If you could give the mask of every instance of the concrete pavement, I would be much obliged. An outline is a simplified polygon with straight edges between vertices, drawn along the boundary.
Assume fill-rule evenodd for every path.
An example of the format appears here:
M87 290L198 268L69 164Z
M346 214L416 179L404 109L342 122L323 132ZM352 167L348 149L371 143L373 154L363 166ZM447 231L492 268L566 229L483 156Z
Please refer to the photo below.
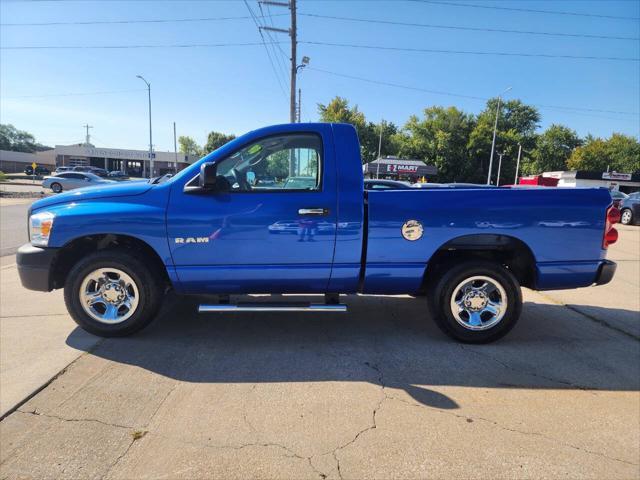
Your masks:
M571 309L560 304L556 294L525 291L525 306L520 324L501 342L483 346L466 346L449 341L427 318L424 299L387 296L347 298L350 315L285 314L204 316L194 314L196 299L179 301L170 296L157 321L137 336L96 342L71 325L58 294L41 297L20 296L12 268L3 269L1 349L14 348L1 362L0 380L5 391L5 360L14 372L25 371L41 340L52 334L58 338L42 344L53 360L61 334L75 361L46 387L0 423L0 478L396 478L638 478L640 474L640 342L633 337L633 318L638 322L637 292L632 269L608 286L578 290ZM626 227L610 256L629 256L629 265L639 263L640 252L633 258L635 231ZM623 293L616 304L593 310L611 291L636 293L633 299ZM49 331L38 332L39 325L56 321Z
M2 198L0 201L0 216L2 224L0 231L0 257L14 254L20 246L28 241L27 213L30 205L35 199L22 199Z

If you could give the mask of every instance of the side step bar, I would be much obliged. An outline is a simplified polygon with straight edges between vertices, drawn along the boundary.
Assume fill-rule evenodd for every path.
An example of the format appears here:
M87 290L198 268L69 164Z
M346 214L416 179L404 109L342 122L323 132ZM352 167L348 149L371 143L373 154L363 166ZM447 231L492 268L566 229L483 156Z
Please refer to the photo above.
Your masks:
M319 312L342 313L347 312L347 306L344 304L295 304L291 303L287 304L252 303L236 304L201 304L198 308L199 313L239 312Z

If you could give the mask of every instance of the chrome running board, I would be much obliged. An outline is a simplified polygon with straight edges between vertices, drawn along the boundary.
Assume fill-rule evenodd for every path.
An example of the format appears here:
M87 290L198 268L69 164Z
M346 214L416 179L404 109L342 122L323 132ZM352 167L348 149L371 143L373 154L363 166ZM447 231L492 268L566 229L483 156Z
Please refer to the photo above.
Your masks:
M337 313L342 313L347 312L347 306L344 304L298 304L292 303L286 304L252 303L236 304L226 304L200 304L198 308L199 313L241 312L314 312Z

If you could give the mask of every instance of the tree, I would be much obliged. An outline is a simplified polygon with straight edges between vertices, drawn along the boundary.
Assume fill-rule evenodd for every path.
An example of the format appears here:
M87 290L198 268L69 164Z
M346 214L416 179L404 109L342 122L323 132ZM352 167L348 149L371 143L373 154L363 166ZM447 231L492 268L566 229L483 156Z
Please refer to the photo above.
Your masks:
M31 153L38 151L48 150L51 148L36 142L34 136L28 132L19 130L10 124L0 124L0 150L6 150Z
M540 119L539 111L534 107L527 105L518 100L510 100L505 102L501 102L500 107L492 176L492 182L496 181L498 153L504 153L501 174L501 179L513 178L515 172L518 144L527 152L535 147L536 133ZM474 128L469 137L468 147L474 166L472 175L467 180L484 183L487 177L495 118L498 98L489 99L484 110L479 114Z
M351 108L347 99L342 97L337 96L326 105L322 104L318 104L318 113L322 122L341 123L348 123L354 125L359 137L361 146L361 155L364 163L371 161L377 157L378 143L373 138L378 138L375 133L375 129L374 124L368 123L363 113L359 111L357 105Z
M547 171L567 170L567 162L573 151L582 144L582 141L574 130L561 125L551 124L542 134L538 135L535 141L535 148L531 151L531 155L529 161L523 160L522 167L522 172L526 174L535 174Z
M186 136L181 136L177 139L180 147L179 149L181 153L189 155L202 156L202 151L198 144L192 137Z
M445 182L464 181L474 173L467 146L469 136L474 126L473 116L466 114L454 107L445 108L437 106L424 109L424 120L412 115L400 134L396 134L395 141L399 156L424 160L426 163L434 165L438 168L438 179Z
M219 132L212 131L208 134L206 143L204 147L204 153L206 154L211 152L215 150L236 138L236 136L232 134L227 135Z
M630 173L634 173L640 171L640 143L633 137L617 133L614 133L610 138L606 140L589 136L586 140L584 145L575 149L572 154L568 162L568 168L575 170L607 171L607 169L619 172Z

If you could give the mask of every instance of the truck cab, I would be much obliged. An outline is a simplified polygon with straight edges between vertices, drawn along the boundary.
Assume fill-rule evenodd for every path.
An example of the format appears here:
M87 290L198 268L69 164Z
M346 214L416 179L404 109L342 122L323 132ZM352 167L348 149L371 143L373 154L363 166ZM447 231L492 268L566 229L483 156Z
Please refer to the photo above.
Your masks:
M286 124L256 130L233 140L172 177L149 182L125 182L64 193L35 202L29 212L30 242L18 251L17 262L24 287L39 290L64 288L66 305L75 321L89 332L105 336L130 335L147 325L154 317L168 288L180 294L218 294L222 302L200 305L201 312L258 311L346 312L346 306L339 303L339 294L408 294L427 297L431 316L445 332L460 341L482 343L502 337L515 325L522 307L521 286L537 289L575 288L610 281L616 266L605 259L607 245L615 240L616 211L607 192L590 189L511 189L493 188L364 190L359 142L354 127L343 124ZM228 294L326 294L325 304L230 305Z

